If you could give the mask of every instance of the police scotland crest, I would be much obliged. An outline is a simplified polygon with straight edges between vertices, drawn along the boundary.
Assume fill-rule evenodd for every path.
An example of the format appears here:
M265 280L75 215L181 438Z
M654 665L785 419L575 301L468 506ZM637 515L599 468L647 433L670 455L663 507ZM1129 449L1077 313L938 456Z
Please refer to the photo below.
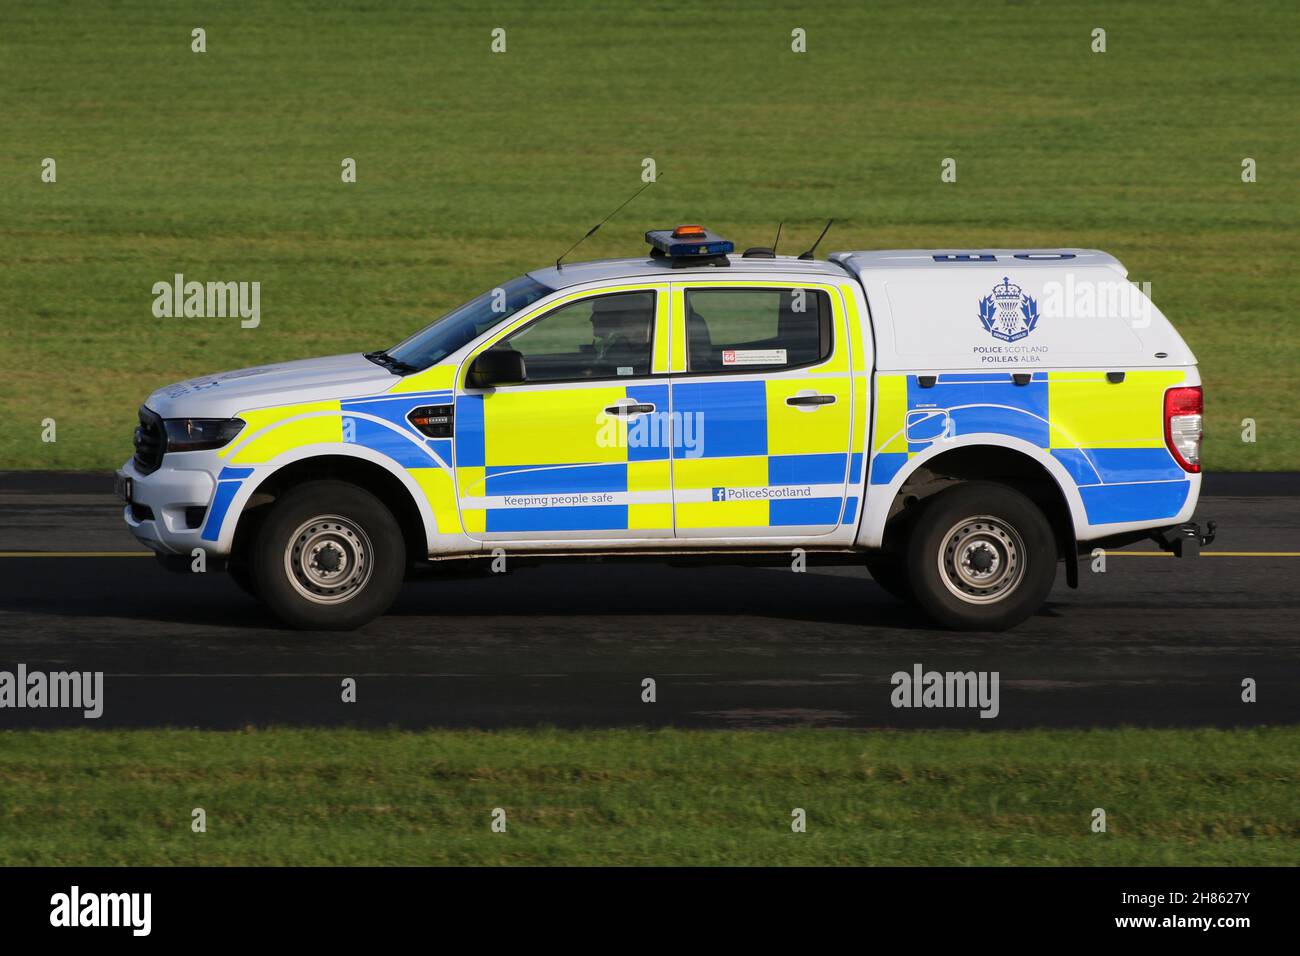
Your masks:
M1009 343L1025 338L1036 326L1040 316L1037 301L1022 292L1021 287L1009 281L1009 277L1004 276L1002 283L995 285L991 294L981 298L979 305L979 318L986 331L996 338Z

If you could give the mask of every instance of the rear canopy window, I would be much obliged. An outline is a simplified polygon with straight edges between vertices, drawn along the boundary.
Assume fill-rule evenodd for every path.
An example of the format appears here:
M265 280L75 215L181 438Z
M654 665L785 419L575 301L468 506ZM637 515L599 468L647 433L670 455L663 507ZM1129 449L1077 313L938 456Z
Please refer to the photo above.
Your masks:
M694 372L741 372L770 371L815 363L829 357L832 349L829 295L821 290L794 288L790 289L708 289L688 290L685 294L688 370Z

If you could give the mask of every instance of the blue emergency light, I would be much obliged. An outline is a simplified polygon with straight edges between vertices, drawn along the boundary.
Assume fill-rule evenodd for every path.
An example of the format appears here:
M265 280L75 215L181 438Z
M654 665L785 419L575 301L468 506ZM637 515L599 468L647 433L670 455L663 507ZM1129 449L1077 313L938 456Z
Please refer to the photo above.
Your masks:
M724 257L734 251L734 244L699 225L680 225L673 229L652 230L645 233L645 240L652 248L652 255L676 260Z

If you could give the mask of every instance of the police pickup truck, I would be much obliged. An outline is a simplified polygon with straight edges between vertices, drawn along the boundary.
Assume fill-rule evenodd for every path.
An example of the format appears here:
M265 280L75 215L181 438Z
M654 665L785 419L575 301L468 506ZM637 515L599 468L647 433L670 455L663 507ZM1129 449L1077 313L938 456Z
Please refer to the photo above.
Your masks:
M810 561L864 564L883 587L950 628L996 630L1016 625L1043 605L1061 562L1076 587L1078 556L1148 537L1179 553L1208 541L1190 521L1199 494L1202 394L1195 359L1179 335L1113 256L1094 250L861 251L791 258L760 247L736 256L730 242L697 225L647 232L650 256L540 268L487 291L385 351L288 362L201 377L159 389L140 408L134 456L118 474L127 523L139 541L186 567L199 548L292 627L354 629L386 611L410 570L455 558L660 556L666 560L790 562L797 549Z

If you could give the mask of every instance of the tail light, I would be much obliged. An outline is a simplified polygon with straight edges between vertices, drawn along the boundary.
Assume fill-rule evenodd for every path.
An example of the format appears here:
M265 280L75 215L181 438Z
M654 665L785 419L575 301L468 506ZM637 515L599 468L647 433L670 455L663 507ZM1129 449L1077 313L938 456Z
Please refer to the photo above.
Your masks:
M1203 400L1202 387L1174 387L1167 390L1164 397L1164 429L1167 446L1177 462L1187 472L1196 473L1200 471L1199 459L1203 433Z

